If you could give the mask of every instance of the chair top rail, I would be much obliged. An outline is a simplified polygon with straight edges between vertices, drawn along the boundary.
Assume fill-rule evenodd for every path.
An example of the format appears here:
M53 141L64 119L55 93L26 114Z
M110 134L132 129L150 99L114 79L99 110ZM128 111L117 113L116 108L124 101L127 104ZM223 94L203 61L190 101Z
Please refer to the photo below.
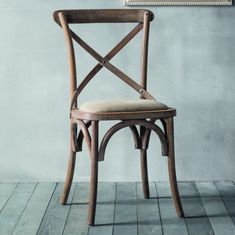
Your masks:
M60 22L58 14L61 12L64 14L69 24L82 23L133 23L137 22L142 23L144 22L144 17L145 13L148 13L150 17L149 17L151 22L152 21L154 17L153 13L151 11L143 9L86 9L81 9L77 10L58 10L54 12L53 16L55 21L59 24L60 24Z

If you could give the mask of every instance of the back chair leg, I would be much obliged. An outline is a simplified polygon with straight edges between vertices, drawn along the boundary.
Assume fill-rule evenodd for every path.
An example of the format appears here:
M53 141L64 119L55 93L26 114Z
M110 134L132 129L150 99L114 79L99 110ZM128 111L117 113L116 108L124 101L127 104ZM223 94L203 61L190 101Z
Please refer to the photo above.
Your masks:
M179 195L177 183L175 166L175 162L174 143L174 129L173 118L169 118L168 120L167 118L167 131L168 149L168 165L169 177L172 194L173 199L175 206L177 214L180 217L184 217L184 214L181 202Z
M92 131L91 142L91 170L90 189L89 203L88 214L88 224L90 225L94 225L95 219L96 206L97 198L97 194L98 174L98 121L92 121L91 127Z
M72 145L73 131L73 127L74 127L72 123L71 122L70 135L70 145L69 156L69 160L67 169L67 173L65 182L63 192L61 196L61 204L65 205L67 202L67 201L69 194L73 178L75 165L76 159L76 152L73 151Z
M141 169L142 185L142 186L144 197L144 198L148 199L150 197L149 186L148 176L147 159L147 150L145 149L141 149L140 152Z

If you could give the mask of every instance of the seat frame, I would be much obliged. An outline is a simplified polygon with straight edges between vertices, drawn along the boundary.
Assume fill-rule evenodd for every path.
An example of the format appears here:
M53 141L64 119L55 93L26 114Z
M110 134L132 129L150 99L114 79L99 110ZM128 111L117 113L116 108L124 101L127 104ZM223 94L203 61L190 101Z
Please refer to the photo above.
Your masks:
M139 9L101 9L97 10L60 10L53 12L54 20L62 27L65 37L67 47L70 75L70 88L71 94L70 117L70 151L66 179L63 192L61 198L61 203L66 205L73 178L77 152L81 151L84 139L89 149L91 166L90 189L88 215L88 225L94 225L96 208L98 179L98 161L103 161L107 144L112 136L121 129L128 127L131 131L135 144L135 148L140 150L141 173L143 193L145 198L150 198L147 163L147 153L151 132L156 133L160 140L162 148L162 155L168 157L168 168L170 184L177 215L182 218L184 215L179 195L176 176L175 163L174 140L174 128L173 119L176 114L176 110L172 107L165 110L140 111L126 112L88 113L80 111L77 105L77 100L82 91L93 78L102 68L106 68L114 74L133 89L139 93L141 99L149 99L154 100L153 96L147 91L147 72L148 52L149 30L150 23L154 17L151 11ZM84 23L138 23L112 50L103 57L74 32L70 29L69 24L82 24ZM140 84L133 80L117 67L110 63L110 60L141 31L143 31L141 69L141 79ZM75 55L73 40L75 41L93 57L99 62L77 86L77 79ZM104 136L99 147L99 122L103 120L119 120L119 122L110 128ZM155 123L158 119L161 123L162 128Z

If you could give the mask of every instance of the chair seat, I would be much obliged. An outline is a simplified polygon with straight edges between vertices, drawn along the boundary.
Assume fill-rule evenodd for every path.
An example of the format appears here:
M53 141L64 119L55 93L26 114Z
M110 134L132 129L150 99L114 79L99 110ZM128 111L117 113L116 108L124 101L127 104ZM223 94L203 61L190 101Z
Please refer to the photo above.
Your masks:
M76 108L71 110L71 119L90 120L120 120L141 119L145 119L152 118L156 119L161 118L167 118L172 117L176 115L176 110L167 106L163 104L152 100L136 99L114 99L110 100L100 100L88 102L82 104L79 109Z
M99 113L118 112L129 112L142 111L163 110L167 110L168 108L167 106L163 104L153 100L139 99L110 99L106 100L99 100L87 102L82 104L79 109L80 111L88 113Z

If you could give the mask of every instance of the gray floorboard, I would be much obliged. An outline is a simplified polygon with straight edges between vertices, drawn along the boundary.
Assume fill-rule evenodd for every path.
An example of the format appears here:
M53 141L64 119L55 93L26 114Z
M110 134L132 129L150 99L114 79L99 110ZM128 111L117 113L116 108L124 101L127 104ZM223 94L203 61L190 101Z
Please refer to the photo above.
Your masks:
M98 196L97 200L98 200L96 212L95 226L91 226L89 229L89 235L112 235L113 233L114 210L115 209L116 189L116 183L99 183L98 188Z
M76 184L72 185L70 194L68 200L68 205L62 206L64 205L61 205L59 200L63 187L63 183L56 184L57 185L53 195L50 201L50 203L43 218L42 223L41 223L37 233L39 235L58 235L62 234L67 218L70 209L71 203L74 193L75 187L76 189Z
M144 199L142 189L141 183L99 183L98 188L98 196L95 226L88 226L87 222L89 187L89 183L73 183L67 205L62 206L59 201L63 188L63 183L0 183L0 235L53 235L121 235L231 235L235 235L235 186L233 182L228 181L218 182L178 182L179 190L185 215L183 219L177 217L172 198L169 183L165 182L150 183L150 189L151 195L150 199Z
M218 181L220 182L216 182L215 184L221 196L231 218L234 224L235 224L235 187L234 183L233 183L229 181L222 182L224 181Z
M13 233L13 235L29 235L36 234L45 212L49 203L54 190L56 185L55 183L39 183L34 191L16 227Z
M1 235L5 235L12 234L28 202L36 186L36 183L19 183L16 188L12 195L10 197L6 204L3 208L0 214L0 233Z
M183 207L185 214L185 219L189 235L214 235L213 229L207 216L200 197L195 184L194 182L181 182L177 185L179 185L179 189L181 196Z
M214 231L215 235L235 235L235 227L231 219L228 214L227 210L213 182L197 182L196 185L201 197L207 216L208 217Z
M88 231L87 219L88 207L89 183L78 183L72 203L72 205L67 220L64 231L63 235L87 235Z
M2 209L11 195L14 191L17 185L17 183L0 183L0 213Z
M115 208L114 230L114 235L124 235L137 234L137 218L136 197L136 183L117 183L116 205Z
M157 185L157 192L159 199L159 203L161 218L164 235L188 235L186 224L184 219L180 218L177 217L173 202L171 195L170 187L169 182L158 182Z
M138 235L149 235L153 234L158 235L162 235L162 229L159 211L158 202L156 192L156 188L155 183L151 183L149 184L150 190L150 199L145 199L143 196L142 186L141 183L137 183L137 209L138 229Z

